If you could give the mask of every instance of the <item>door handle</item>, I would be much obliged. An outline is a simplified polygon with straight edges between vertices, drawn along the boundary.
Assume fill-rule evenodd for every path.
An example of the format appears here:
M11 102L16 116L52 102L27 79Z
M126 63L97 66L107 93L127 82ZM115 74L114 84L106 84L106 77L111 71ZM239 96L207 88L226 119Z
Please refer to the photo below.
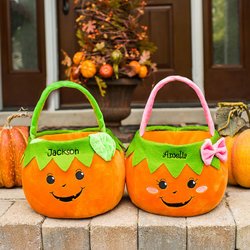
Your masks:
M69 9L70 5L69 7L69 0L63 0L63 9L62 7L63 13L64 15L68 15L69 11L70 7Z

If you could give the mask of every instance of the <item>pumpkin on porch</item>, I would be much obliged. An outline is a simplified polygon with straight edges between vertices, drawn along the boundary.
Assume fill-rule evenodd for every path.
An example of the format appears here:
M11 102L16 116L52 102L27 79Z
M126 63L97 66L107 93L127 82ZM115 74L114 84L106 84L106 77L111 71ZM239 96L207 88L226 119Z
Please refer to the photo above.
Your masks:
M241 102L235 103L226 102L222 102L218 104L219 108L217 111L216 115L218 126L218 130L221 135L224 136L228 151L228 160L226 164L229 173L228 180L229 184L234 185L239 185L243 187L250 188L250 134L249 123L242 116L245 112L250 122L250 114L247 105Z
M29 116L28 113L18 113L12 115L8 117L5 125L0 128L0 187L4 187L9 188L16 186L22 186L21 173L22 169L21 164L21 159L25 150L27 146L28 138L28 126L10 126L11 121L15 118L21 117L25 117Z
M30 140L24 156L22 177L24 193L29 203L34 210L39 213L46 216L56 218L86 218L107 212L116 206L120 200L123 194L125 182L125 177L124 154L117 139L106 128L102 114L97 103L90 93L83 87L75 83L66 81L62 81L53 84L47 87L43 93L35 109L30 130ZM37 132L38 120L44 104L49 94L53 91L62 87L74 88L82 92L90 102L94 110L98 122L99 128L90 128L77 131L67 130Z
M223 197L227 184L228 172L224 163L227 157L227 151L225 145L224 138L220 138L219 134L214 128L214 124L207 104L203 95L197 86L193 82L186 78L178 76L172 76L164 79L157 84L152 91L145 107L140 127L135 136L127 151L126 168L126 182L129 195L133 203L140 208L152 213L163 215L176 216L192 216L202 214L210 211L217 206ZM159 89L171 81L180 81L185 83L189 86L194 89L200 100L203 108L208 126L185 126L181 127L161 126L156 126L146 127L150 117L155 97Z

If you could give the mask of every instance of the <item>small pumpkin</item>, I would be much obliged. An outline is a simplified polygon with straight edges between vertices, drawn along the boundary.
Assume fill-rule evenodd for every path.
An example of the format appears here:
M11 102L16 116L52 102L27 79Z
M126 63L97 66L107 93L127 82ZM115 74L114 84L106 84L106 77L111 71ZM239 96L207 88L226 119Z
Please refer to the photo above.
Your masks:
M0 128L0 187L4 187L9 188L16 186L22 186L21 174L22 170L21 163L21 159L25 150L27 146L28 136L28 126L10 126L11 121L15 118L22 117L26 117L30 115L27 113L18 113L12 115L8 117L5 125Z
M133 67L135 71L135 74L139 74L141 66L139 62L137 61L131 61L129 64L129 66Z
M80 51L81 52L76 52L73 57L73 60L74 64L79 65L85 58L85 53Z
M81 63L81 68L80 70L83 77L88 78L92 78L96 73L96 65L90 60L86 60Z
M147 76L148 72L148 70L146 66L144 65L143 64L140 68L139 73L138 74L140 78L145 78Z
M109 211L117 205L123 194L125 182L125 177L124 154L117 139L106 128L103 120L103 116L95 100L87 90L80 85L67 81L63 81L52 84L45 89L35 109L30 130L30 138L29 143L24 155L22 176L24 193L31 207L37 212L48 217L59 218L85 218L94 216ZM46 100L51 91L63 87L74 88L82 92L88 99L94 109L98 122L99 128L93 128L77 131L65 130L37 132L37 124L39 115Z
M249 111L247 105L241 102L235 103L226 102L218 103L219 108L216 113L216 118L218 126L218 130L221 136L224 136L228 151L228 159L226 163L226 167L228 168L229 175L228 180L229 184L234 185L239 185L243 187L250 188L250 157L249 153L250 147L250 134L249 123L243 118L242 114L246 113L249 120L250 120L250 116Z

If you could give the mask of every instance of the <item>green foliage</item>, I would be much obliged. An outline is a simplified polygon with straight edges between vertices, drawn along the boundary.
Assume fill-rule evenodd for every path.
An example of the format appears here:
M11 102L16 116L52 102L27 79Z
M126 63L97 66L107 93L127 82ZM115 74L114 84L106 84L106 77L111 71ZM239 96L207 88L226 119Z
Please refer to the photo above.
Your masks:
M105 90L107 87L106 83L99 77L97 76L95 76L95 78L97 85L98 85L101 96L105 96L106 90Z
M86 46L85 45L85 42L83 38L84 38L84 33L79 29L77 29L76 34L76 35L79 40L78 39L78 44L82 47Z
M157 48L155 44L154 43L147 40L141 40L143 41L139 41L139 49L141 53L144 51L148 51L152 54L156 52Z
M120 2L122 1L119 0L110 0L110 3L109 4L111 8L115 10L115 9L119 9L121 6Z

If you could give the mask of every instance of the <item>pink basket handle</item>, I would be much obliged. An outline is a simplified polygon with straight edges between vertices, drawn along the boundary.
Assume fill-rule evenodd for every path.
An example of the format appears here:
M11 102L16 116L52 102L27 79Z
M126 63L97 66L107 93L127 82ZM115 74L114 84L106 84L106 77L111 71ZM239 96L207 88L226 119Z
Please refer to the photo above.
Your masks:
M143 136L145 132L145 129L147 125L151 115L154 102L156 95L160 89L170 82L175 81L179 81L185 83L193 89L196 93L199 98L201 104L204 111L205 116L207 124L208 124L210 134L212 135L213 137L215 128L214 127L214 123L212 119L210 111L204 96L203 94L197 85L187 78L179 76L170 76L165 78L156 84L151 93L146 104L143 114L142 119L140 126L139 133L140 131L140 136Z

